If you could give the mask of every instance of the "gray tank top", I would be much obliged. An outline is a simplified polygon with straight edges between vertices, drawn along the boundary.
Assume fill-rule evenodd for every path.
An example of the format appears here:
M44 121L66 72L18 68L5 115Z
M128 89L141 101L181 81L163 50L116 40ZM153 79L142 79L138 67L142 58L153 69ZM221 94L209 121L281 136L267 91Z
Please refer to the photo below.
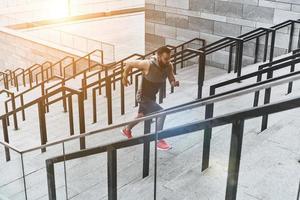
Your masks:
M162 87L166 79L167 78L171 68L170 65L164 66L159 66L158 62L156 57L152 57L150 60L150 66L149 71L147 75L143 75L142 80L141 89L142 97L148 99L156 101L156 95L161 87Z

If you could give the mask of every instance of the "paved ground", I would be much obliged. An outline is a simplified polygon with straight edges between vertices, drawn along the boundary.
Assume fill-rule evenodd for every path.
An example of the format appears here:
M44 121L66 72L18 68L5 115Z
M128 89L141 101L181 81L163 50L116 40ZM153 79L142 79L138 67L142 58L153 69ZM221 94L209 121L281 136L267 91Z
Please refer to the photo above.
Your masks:
M291 111L274 115L270 117L269 129L259 134L260 119L246 121L241 164L238 194L238 199L247 200L257 199L272 200L295 200L300 174L300 166L297 161L300 157L300 145L299 124L297 120L299 116L299 109ZM230 132L231 126L216 127L213 131L210 168L203 173L200 171L202 150L202 132L197 132L168 140L173 146L173 150L158 153L158 199L186 200L195 199L224 199L229 152ZM106 155L102 154L66 162L66 168L68 199L107 199ZM118 191L119 199L153 199L153 169L154 147L151 148L151 176L143 180L141 176L142 170L142 147L141 145L118 151ZM47 187L45 167L45 159L63 154L62 146L58 145L47 149L47 152L42 154L38 151L24 155L28 199L47 199ZM20 156L13 154L13 160L7 163L4 161L3 150L1 147L0 152L0 194L11 199L24 199L23 183L21 177ZM178 78L181 82L181 87L167 97L162 105L165 107L169 107L193 100L196 96L197 67L193 66L179 71ZM10 130L11 143L21 149L31 147L39 144L39 132L35 108L27 111L28 120L20 124L21 129L17 131ZM51 107L51 112L47 114L47 119L49 142L68 136L67 114L62 112L61 104ZM215 107L215 116L251 107L254 94L250 94L218 103ZM204 108L198 108L168 116L165 128L176 126L204 118ZM106 126L106 115L105 98L98 96L98 111L99 123L92 125L91 104L91 97L85 102L87 131ZM126 90L126 115L120 116L119 106L114 106L114 123L130 120L135 114L133 88L129 86ZM123 139L118 130L108 131L87 138L87 146L92 147ZM214 68L208 68L204 91L206 96L208 92L208 86L214 83L234 77L234 74L227 74L222 70ZM55 165L56 175L55 173L58 199L65 199L64 167L63 163ZM286 85L277 87L272 92L272 101L286 98ZM72 141L65 144L66 153L74 152L79 149L78 141ZM119 105L119 87L114 93L114 105ZM142 134L143 127L141 123L134 130L135 136ZM223 89L231 89L255 81L249 80ZM299 94L299 83L295 83L295 92L291 96ZM256 66L244 68L244 73L255 70ZM73 87L78 87L78 79L68 84ZM274 74L276 75L286 73L286 69ZM34 94L26 98L31 99ZM74 127L78 127L78 123L76 122ZM78 119L76 113L74 119Z

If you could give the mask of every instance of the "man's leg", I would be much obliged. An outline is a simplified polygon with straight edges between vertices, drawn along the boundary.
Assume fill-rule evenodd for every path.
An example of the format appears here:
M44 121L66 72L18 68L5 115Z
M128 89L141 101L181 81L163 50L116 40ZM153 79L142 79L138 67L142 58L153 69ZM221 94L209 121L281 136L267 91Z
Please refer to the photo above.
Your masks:
M125 128L131 131L133 127L137 125L139 122L136 122L128 124ZM144 114L140 112L141 113L138 113L137 117L134 119L137 119L145 116L144 115Z

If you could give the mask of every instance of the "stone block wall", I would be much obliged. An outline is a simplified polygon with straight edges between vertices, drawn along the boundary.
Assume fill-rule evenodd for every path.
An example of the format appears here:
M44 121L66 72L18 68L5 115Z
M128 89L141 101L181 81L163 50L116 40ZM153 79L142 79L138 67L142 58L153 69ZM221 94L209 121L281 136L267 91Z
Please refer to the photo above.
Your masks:
M206 39L209 44L225 36L238 36L259 27L269 27L289 19L300 19L300 1L296 0L146 0L146 51L148 52L162 45L167 44L175 45L193 38L198 37ZM289 34L289 28L280 30L277 34L275 55L283 54L287 51ZM226 68L228 61L228 49L211 54L207 58L208 63L217 67ZM243 64L246 65L253 62L254 48L254 40L245 44L244 51ZM297 42L299 27L297 26L295 31L294 40L294 49ZM264 42L264 38L261 38L260 45L261 52Z

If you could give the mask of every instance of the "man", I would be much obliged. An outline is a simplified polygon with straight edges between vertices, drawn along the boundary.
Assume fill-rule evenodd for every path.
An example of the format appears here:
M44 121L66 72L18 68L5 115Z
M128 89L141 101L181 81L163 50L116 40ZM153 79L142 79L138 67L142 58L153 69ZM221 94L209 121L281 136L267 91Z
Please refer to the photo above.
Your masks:
M132 68L138 68L142 73L142 82L140 87L137 93L137 100L139 104L137 119L149 114L163 109L160 105L156 103L156 96L159 90L163 85L163 84L167 77L170 83L174 87L179 87L179 81L176 81L173 71L173 65L170 63L171 53L170 49L164 46L159 48L156 55L150 59L144 60L138 60L130 62L127 62L124 70L122 82L125 86L129 86L128 75L130 71L131 73ZM131 129L138 123L132 123L127 126L122 130L122 134L128 138L132 138L132 134ZM157 148L161 150L168 150L172 147L164 140L159 140L157 143ZM165 117L166 116L158 118L158 130L162 130L164 125Z

